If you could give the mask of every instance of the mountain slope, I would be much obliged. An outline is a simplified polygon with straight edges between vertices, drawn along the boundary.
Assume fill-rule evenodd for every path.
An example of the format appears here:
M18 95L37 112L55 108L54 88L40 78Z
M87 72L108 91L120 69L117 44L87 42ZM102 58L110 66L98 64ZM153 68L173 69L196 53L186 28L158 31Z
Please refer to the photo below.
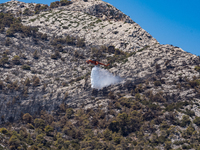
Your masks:
M32 123L36 129L38 124L32 120L40 116L47 116L52 115L54 122L49 123L45 117L41 118L45 121L45 126L50 125L54 128L54 132L64 132L64 126L60 125L62 121L63 113L73 108L73 115L65 119L78 129L82 127L78 122L84 120L81 115L85 114L90 123L89 127L84 125L84 132L88 128L101 133L105 132L111 134L120 134L124 139L131 138L128 143L137 143L132 145L144 147L144 144L139 146L139 142L146 136L146 142L149 147L165 147L165 142L174 142L188 140L190 135L184 135L180 133L190 127L199 131L198 124L194 122L196 116L200 116L199 109L200 86L199 71L200 58L196 56L186 52L179 48L171 45L161 45L149 34L127 16L111 5L102 1L90 0L86 1L78 0L71 0L73 1L53 2L50 7L40 4L17 2L19 1L11 1L0 5L2 22L1 21L0 46L1 53L0 58L0 114L1 118L0 122L3 126L10 122L14 122L20 119L24 121L18 124ZM91 88L90 75L92 66L85 63L88 58L111 64L106 69L113 74L121 76L124 80L121 84L114 85L98 90ZM163 136L161 131L167 130L173 126L176 126L177 135L172 134L170 138L168 133L163 133L165 138L161 141L153 142L152 137L156 132L156 136ZM127 123L120 122L120 115L124 115L124 113L128 116ZM92 120L96 117L104 122L105 126L99 123L95 124ZM23 115L27 113L31 114L33 118L27 122ZM106 113L103 119L99 116L92 115L93 110L97 114ZM189 115L189 121L184 124L184 119L181 117L185 115ZM66 135L73 139L77 139L66 131ZM131 126L135 119L138 125ZM171 143L171 147L176 148L180 147ZM105 137L104 141L111 141L115 138L107 139ZM70 125L65 121L66 127ZM55 122L60 123L57 127ZM113 123L115 120L119 125ZM196 145L192 142L188 144ZM141 133L135 132L141 130ZM138 114L138 118L134 118ZM40 128L44 131L44 127ZM148 128L146 132L144 128ZM105 130L107 127L109 131Z

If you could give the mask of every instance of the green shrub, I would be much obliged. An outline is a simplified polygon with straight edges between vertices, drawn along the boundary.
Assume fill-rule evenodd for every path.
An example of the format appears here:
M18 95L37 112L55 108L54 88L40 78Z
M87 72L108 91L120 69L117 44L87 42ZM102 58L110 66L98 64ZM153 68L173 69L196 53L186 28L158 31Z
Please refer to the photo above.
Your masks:
M187 133L188 137L191 137L192 135L195 130L195 128L191 125L189 125L186 130L186 135Z
M39 86L40 83L40 79L36 76L34 76L33 79L33 85L34 87Z
M56 2L52 2L50 5L50 8L57 8L59 6Z
M135 98L138 102L139 101L141 100L141 96L138 92L135 96Z
M28 137L28 134L26 128L22 127L19 132L18 137L20 140L26 140L24 139Z
M4 27L2 26L0 26L0 33L3 33L4 31Z
M33 54L33 58L36 59L40 58L39 57L39 55L36 49Z
M72 141L71 142L71 147L73 147L73 149L78 150L80 149L80 146L78 140L74 140Z
M73 3L69 0L60 0L61 7L62 6L64 6L72 4Z
M164 109L167 111L173 111L175 109L179 111L180 111L180 107L182 110L184 105L185 106L189 105L189 102L187 101L181 101L179 102L165 105L166 108ZM194 113L189 112L192 114ZM187 110L186 109L186 111L187 111ZM187 114L187 113L186 112L186 114ZM189 114L189 113L188 112L188 114Z
M11 38L6 38L5 45L8 46L12 43L10 39Z
M63 50L63 46L60 44L59 43L56 47L59 52L62 52Z
M35 145L33 145L26 150L39 150L39 148Z
M165 144L165 146L164 146L166 150L170 150L171 148L172 142L170 141L166 141Z
M136 129L139 124L138 122L138 125L136 125L138 121L134 120L137 118L130 118L130 116L126 113L120 113L117 115L117 119L113 121L109 124L109 129L114 132L119 132L120 130L121 135L125 136L126 134L127 136L128 132L133 131Z
M76 38L72 36L70 38L69 34L66 38L66 43L69 45L75 45L76 43L75 44Z
M67 108L66 111L66 117L69 119L71 119L73 114L74 114L74 112L72 108Z
M38 28L36 27L22 26L21 29L21 34L22 32L24 36L27 37L31 36L36 37L36 33L38 30Z
M59 52L60 51L55 51L55 55L57 58L61 58L61 56Z
M5 134L9 133L7 132L9 131L5 128L0 128L0 133Z
M70 141L64 141L63 146L65 149L69 149L68 148L70 144Z
M200 127L200 117L196 116L194 120L193 121L196 125Z
M83 59L86 58L82 55L84 54L81 54L76 50L75 49L74 56L77 58Z
M122 97L119 99L117 100L119 101L121 105L126 107L131 108L131 107L133 104L133 99L131 98Z
M26 8L23 13L23 15L27 15L28 16L32 15L32 12L27 8Z
M108 139L108 141L112 140L112 131L108 130L110 129L105 129L103 133L104 138L107 142Z
M180 126L182 127L186 127L185 126L190 124L191 120L190 122L189 116L185 115L182 117L181 123L180 121Z
M25 55L26 54L22 54L20 57L25 60L27 59Z
M161 82L159 81L154 81L154 85L157 86L161 86Z
M182 144L182 149L191 149L191 146L189 145L184 144L183 146Z
M44 135L42 134L38 134L40 135L37 135L36 139L36 143L39 147L45 144L46 143L44 137Z
M16 65L19 65L20 63L20 57L17 55L16 55L12 58L12 62Z
M35 14L39 14L41 12L39 11L38 10L33 13Z
M112 45L107 48L107 52L110 53L114 54L115 50L115 46Z
M61 59L64 63L65 59L64 56L63 58L62 56Z
M114 31L113 34L118 34L118 31Z
M29 123L26 125L28 129L34 129L34 126L31 124Z
M49 133L54 131L53 127L52 127L49 125L47 125L44 130L47 135L49 135Z
M169 124L168 126L167 121L163 121L160 125L160 129L161 129L165 130L169 128Z
M13 37L15 32L14 31L12 28L9 28L6 32L6 36L11 37ZM5 44L7 46L9 46L10 42L8 41L6 41Z
M59 52L60 51L55 51L55 53L51 55L51 59L55 59L55 60L59 58L61 58L61 56Z
M3 54L2 58L0 60L0 66L4 66L5 64L9 64L8 58L7 54Z
M194 69L199 72L200 72L200 66L195 66L195 68Z
M143 92L143 89L142 84L139 84L135 89L135 93L139 93Z
M77 130L76 129L72 123L68 121L64 127L63 130L64 133L69 136L73 138L76 138L76 134Z
M120 144L121 138L120 134L114 133L113 135L112 133L112 138L115 143L116 144Z
M69 94L68 92L65 92L64 99L65 100L68 98ZM67 84L66 82L65 86Z
M63 29L68 29L68 26L62 26Z
M47 34L45 33L46 34L42 34L41 39L43 40L47 40Z
M195 116L195 112L191 110L186 109L186 111L184 113L191 117L194 116Z
M55 40L51 40L51 45L56 46L58 42L57 39L53 39Z
M12 147L16 149L18 149L16 148L20 146L20 141L16 135L12 135L10 139L9 140L8 144Z
M194 88L199 85L200 85L200 80L192 80L194 81L189 81L189 85L193 88Z
M41 4L36 4L34 8L35 11L39 11L41 7Z
M24 114L22 118L23 118L23 120L27 123L31 123L33 118L32 117L29 113L25 113L27 114Z
M45 125L45 121L43 119L37 118L34 120L34 124L36 128L39 128L44 129Z
M30 86L30 79L28 78L27 77L24 83L25 86Z
M22 64L22 69L25 70L31 70L29 65L25 64L23 66Z
M60 149L61 149L64 143L64 140L63 139L59 137L59 139L58 137L56 141L55 142L55 146L57 146L59 150Z
M157 71L158 70L161 68L159 64L156 63L155 67Z
M28 136L26 140L26 143L30 145L34 144L33 143L33 141L30 134L28 134Z
M77 45L76 43L77 47L85 47L85 39L83 38L78 38L77 41Z
M14 18L13 14L9 13L5 13L1 12L0 15L0 25L3 30L5 27L9 27L13 24L15 23L19 23L21 21L20 18Z
M115 53L113 54L118 55L123 55L125 53L119 50L120 49L115 49Z
M40 7L40 10L44 10L49 8L49 6L48 5L44 5Z
M42 90L44 93L47 86L47 84L45 82L42 87Z
M109 55L112 51L112 53L117 53L111 57L112 56L107 57L107 60L110 65L108 67L110 66L111 68L113 63L114 64L115 62L119 62L117 63L121 62L126 63L128 61L128 57L129 57L135 54L135 52L130 52L132 53L126 52L124 52L120 50L116 49L113 50L111 46L110 50L108 46L108 51Z
M4 85L3 81L0 80L0 89L1 91L4 87Z
M52 54L51 57L51 59L55 59L56 61L57 57L55 54Z
M168 111L174 111L175 107L175 104L170 104L166 105L166 106L165 110Z

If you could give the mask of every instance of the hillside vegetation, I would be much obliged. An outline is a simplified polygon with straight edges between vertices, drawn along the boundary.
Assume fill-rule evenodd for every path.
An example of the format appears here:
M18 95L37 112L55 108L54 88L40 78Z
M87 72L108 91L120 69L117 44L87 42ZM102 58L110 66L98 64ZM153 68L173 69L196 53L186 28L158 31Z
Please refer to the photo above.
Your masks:
M110 149L121 149L126 150L139 149L200 149L200 57L186 52L180 48L172 45L161 45L149 34L127 16L111 5L100 0L63 0L52 2L50 6L42 4L28 3L13 1L0 4L0 123L0 149L22 150L51 149L73 149L77 150ZM121 83L109 86L99 90L91 88L91 81L90 76L93 66L86 63L87 59L94 59L110 65L104 68L113 74L118 75L124 79Z

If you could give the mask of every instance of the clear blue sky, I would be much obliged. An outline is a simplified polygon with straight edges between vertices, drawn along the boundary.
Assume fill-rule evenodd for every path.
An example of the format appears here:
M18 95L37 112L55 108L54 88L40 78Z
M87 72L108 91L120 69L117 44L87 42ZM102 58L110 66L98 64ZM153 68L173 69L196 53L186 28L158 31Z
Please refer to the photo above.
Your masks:
M179 47L186 51L196 55L200 55L200 0L159 0L103 0L109 3L116 7L130 17L144 29L152 35L161 44L171 44ZM49 4L56 0L20 0L26 2L31 2ZM7 1L9 0L1 0L0 4Z
M118 0L104 0L113 5L123 12L129 16L144 29L152 35L161 44L171 44L179 47L186 51L196 55L200 55L200 0L122 0L124 1Z

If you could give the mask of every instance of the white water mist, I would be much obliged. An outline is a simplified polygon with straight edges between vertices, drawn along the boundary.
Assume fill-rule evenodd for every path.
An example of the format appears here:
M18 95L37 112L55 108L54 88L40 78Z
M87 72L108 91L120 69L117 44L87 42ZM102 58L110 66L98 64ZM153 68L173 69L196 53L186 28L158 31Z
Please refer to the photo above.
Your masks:
M116 84L122 81L122 78L118 76L115 76L106 70L96 66L94 67L93 68L91 74L91 82L92 88L101 89L104 87L108 86L112 84Z

